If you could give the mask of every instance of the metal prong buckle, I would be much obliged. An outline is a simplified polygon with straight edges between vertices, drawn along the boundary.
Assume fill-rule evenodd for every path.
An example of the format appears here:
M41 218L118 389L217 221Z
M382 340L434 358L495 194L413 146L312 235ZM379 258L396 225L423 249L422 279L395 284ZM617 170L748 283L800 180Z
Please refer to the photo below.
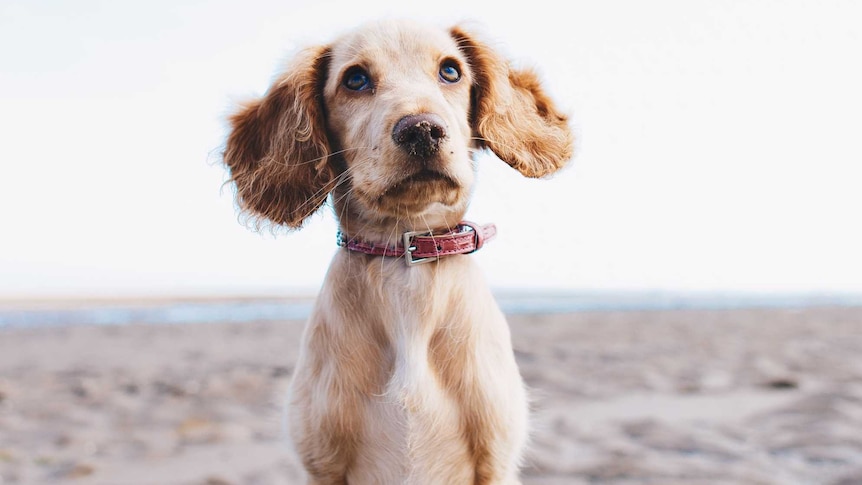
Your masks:
M422 258L413 258L412 254L417 248L412 243L413 238L416 236L427 236L432 234L431 232L413 231L403 233L402 238L405 258L408 266L413 266L436 261L440 258L437 256Z

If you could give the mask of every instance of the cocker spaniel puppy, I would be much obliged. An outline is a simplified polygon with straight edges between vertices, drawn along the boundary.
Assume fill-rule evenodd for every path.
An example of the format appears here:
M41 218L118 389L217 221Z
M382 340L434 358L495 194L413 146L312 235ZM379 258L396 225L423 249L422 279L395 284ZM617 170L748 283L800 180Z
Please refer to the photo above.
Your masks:
M494 225L483 226L463 221L475 178L474 151L485 148L527 177L543 177L560 169L572 157L573 139L566 117L555 106L532 71L514 69L497 52L462 28L438 29L402 20L368 24L329 43L300 51L263 97L244 105L230 118L231 128L224 155L240 208L260 221L296 229L329 198L340 225L339 244L304 334L300 358L290 387L289 416L291 435L312 484L515 484L528 432L528 407L525 390L515 362L508 325L470 254L495 235Z

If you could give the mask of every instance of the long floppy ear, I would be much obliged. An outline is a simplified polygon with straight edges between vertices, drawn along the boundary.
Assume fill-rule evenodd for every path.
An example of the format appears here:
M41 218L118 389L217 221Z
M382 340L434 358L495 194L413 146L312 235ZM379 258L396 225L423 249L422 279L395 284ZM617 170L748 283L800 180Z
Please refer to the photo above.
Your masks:
M559 112L542 88L537 75L529 70L515 70L491 48L477 40L458 26L449 31L467 58L473 75L471 120L475 136L480 140L480 146L489 148L502 160L528 177L540 177L548 175L563 167L573 155L574 138L568 123L567 116Z
M229 118L232 128L226 144L224 159L236 188L237 201L240 208L256 218L292 228L297 228L322 205L334 185L335 171L329 162L330 146L327 135L322 93L328 65L329 49L325 47L316 47L301 51L263 97L246 104Z

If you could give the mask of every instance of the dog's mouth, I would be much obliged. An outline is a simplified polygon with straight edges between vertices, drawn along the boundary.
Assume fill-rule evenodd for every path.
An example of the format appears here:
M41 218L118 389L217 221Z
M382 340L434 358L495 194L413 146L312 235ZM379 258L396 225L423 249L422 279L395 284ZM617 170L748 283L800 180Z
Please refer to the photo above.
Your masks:
M440 182L457 187L457 184L449 176L437 171L428 169L424 169L408 177L395 185L400 185L412 183L416 184L426 182Z
M451 177L438 171L426 168L408 176L390 186L378 196L374 202L376 209L386 213L412 213L424 210L429 204L436 203L447 205L452 205L457 203L463 195L460 184Z
M397 182L388 188L380 195L379 200L387 198L399 198L415 191L422 192L417 196L429 195L437 191L445 192L459 188L459 184L450 177L440 172L429 169L423 169Z

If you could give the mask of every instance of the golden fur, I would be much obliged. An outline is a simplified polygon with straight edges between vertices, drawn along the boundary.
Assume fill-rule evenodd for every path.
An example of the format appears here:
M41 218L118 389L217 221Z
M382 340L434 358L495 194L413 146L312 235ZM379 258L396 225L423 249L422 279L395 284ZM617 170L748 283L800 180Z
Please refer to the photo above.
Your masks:
M554 107L533 72L514 69L492 49L459 27L446 31L407 22L386 22L367 25L326 45L301 51L262 99L246 104L231 118L232 128L224 155L242 209L261 220L296 229L330 197L342 231L346 236L388 244L398 243L403 232L415 230L447 230L463 219L475 178L471 151L486 147L527 177L543 177L561 168L572 155L573 139L565 116ZM525 391L514 359L508 327L483 278L469 256L452 256L427 265L408 267L402 259L376 257L340 249L334 257L304 335L301 356L291 386L289 404L290 433L312 484L515 484L527 434L528 409ZM432 112L446 130L438 152L419 160L393 140L393 127L405 116ZM460 77L444 80L442 66L454 66ZM349 84L356 72L365 74Z

